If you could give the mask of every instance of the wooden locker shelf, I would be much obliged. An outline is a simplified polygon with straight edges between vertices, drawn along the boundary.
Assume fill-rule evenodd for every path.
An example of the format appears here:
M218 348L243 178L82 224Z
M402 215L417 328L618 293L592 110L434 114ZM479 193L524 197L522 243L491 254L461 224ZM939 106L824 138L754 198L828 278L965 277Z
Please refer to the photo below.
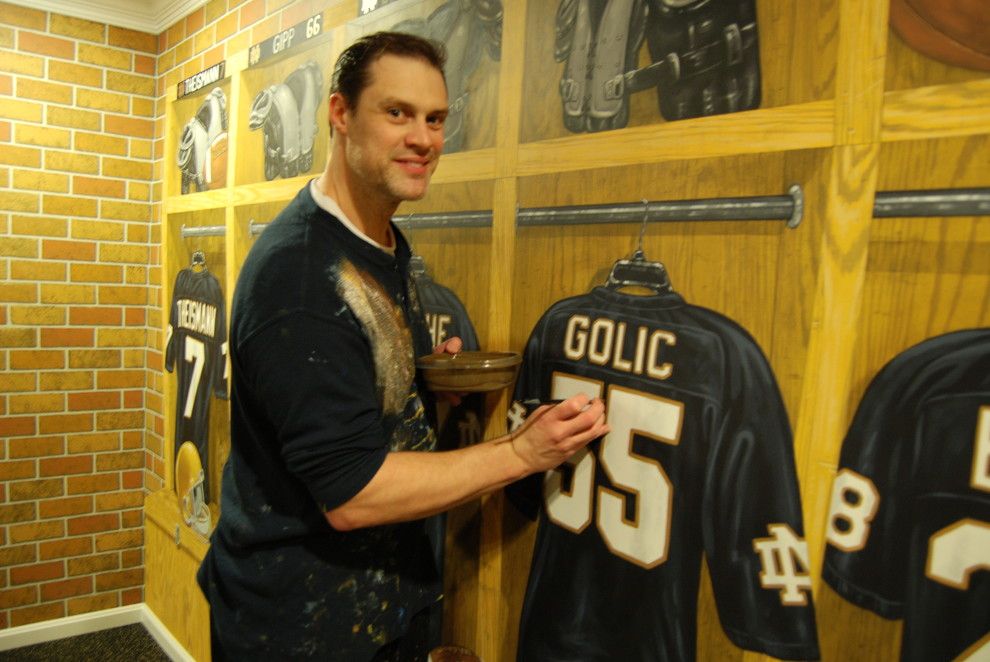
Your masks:
M982 134L990 133L990 77L967 82L888 92L885 96L881 120L881 140L884 142Z
M519 147L518 177L572 170L595 169L675 160L806 149L830 146L833 140L834 103L830 101L817 101L803 104L691 119L524 144Z
M209 660L210 640L208 605L195 581L195 574L209 547L208 541L183 523L175 493L172 489L164 489L147 495L144 507L146 557L145 601L148 606L194 658L203 661Z
M168 197L165 202L165 214L166 218L177 214L188 213L224 208L229 204L230 192L226 189L221 189Z

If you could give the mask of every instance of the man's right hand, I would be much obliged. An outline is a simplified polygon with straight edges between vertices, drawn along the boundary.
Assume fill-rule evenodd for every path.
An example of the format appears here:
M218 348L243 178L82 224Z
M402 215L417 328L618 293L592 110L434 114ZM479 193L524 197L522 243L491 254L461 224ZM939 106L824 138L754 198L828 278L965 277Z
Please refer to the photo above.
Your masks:
M554 406L544 405L533 411L522 426L512 433L511 443L513 449L525 465L528 473L536 473L554 468L593 440L608 433L609 428L605 420L606 416L604 403L600 398L591 399L580 393Z
M529 474L542 472L556 467L591 441L610 432L605 420L604 403L599 399L590 400L586 395L577 395L554 406L545 405L533 412L516 432L491 441L442 452L395 451L389 453L372 479L350 500L324 513L328 522L335 530L342 531L427 517L502 487Z

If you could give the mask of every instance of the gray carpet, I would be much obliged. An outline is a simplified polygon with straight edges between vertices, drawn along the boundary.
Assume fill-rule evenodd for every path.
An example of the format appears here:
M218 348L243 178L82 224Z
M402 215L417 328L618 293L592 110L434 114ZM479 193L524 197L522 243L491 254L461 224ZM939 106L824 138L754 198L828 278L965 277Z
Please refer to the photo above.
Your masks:
M170 659L141 624L123 626L4 651L0 651L0 661L35 662L50 662L54 660L72 662L78 661L95 662L137 661L144 662L170 662Z

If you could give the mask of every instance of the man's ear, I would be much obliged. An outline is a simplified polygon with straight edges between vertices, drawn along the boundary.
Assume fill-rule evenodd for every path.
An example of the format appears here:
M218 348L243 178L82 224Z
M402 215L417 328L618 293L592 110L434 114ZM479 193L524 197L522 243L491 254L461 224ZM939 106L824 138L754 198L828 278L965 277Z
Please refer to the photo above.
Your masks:
M329 96L328 111L328 118L332 133L339 132L346 134L347 114L349 107L347 101L341 93L335 92Z

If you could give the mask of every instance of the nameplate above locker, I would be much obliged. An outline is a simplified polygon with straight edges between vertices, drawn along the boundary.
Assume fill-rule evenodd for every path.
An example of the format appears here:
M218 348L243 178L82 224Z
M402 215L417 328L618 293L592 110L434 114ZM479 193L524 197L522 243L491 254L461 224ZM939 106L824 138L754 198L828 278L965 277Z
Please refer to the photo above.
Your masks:
M248 67L254 67L265 63L275 57L281 57L299 48L323 34L323 13L321 12L293 26L279 32L273 36L250 47L248 55Z
M226 61L224 60L205 69L181 81L177 85L177 100L186 96L197 92L205 87L223 80L225 76L225 69Z

